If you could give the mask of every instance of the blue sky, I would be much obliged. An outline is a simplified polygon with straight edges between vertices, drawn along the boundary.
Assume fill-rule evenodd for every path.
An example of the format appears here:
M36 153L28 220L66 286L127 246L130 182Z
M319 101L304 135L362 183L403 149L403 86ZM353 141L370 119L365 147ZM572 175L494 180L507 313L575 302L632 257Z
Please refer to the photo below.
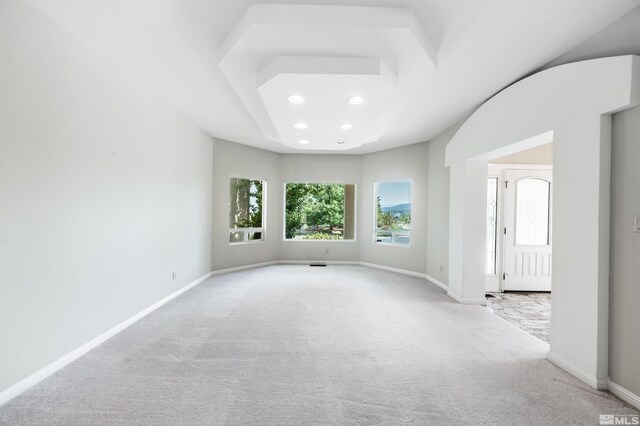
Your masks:
M409 181L403 181L399 182L384 182L378 183L378 195L381 199L381 206L386 207L411 202L411 186Z

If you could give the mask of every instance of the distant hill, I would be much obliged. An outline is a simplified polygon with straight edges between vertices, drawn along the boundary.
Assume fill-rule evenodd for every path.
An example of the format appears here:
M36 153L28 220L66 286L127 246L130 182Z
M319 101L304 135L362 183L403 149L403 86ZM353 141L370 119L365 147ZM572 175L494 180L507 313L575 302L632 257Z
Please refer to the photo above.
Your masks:
M399 204L399 205L383 207L381 208L384 213L410 213L411 209L411 203L405 203L403 204Z

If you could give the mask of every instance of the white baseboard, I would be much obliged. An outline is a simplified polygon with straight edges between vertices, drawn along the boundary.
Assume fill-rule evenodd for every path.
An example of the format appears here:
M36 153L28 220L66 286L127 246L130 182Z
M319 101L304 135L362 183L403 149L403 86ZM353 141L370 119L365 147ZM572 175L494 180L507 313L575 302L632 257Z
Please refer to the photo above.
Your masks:
M307 265L313 262L322 262L327 264L342 265L358 265L392 272L416 277L424 279L436 285L446 291L450 288L440 281L429 275L412 271L376 264L366 262L354 261L317 260L280 260L278 261L273 261L247 265L219 270L214 271L211 275L217 275L278 264L283 265ZM447 294L460 303L469 304L486 304L485 299L460 299L450 293Z
M359 265L377 269L384 270L397 273L426 279L426 274L391 267L371 263L363 262L358 262Z
M559 356L550 351L546 353L546 358L554 364L590 386L591 388L599 390L607 390L609 387L609 382L608 378L598 378L588 374L581 369Z
M637 395L617 384L609 380L608 387L611 393L612 393L624 401L635 407L636 409L640 410L640 396Z
M456 301L461 304L476 305L486 305L486 298L463 298L454 293L450 290L448 290L447 295Z
M422 278L434 284L447 292L447 295L459 303L464 304L469 304L486 305L486 299L463 299L458 297L449 291L449 286L436 279L430 275L386 266L364 262L359 262L360 265L377 269L385 270L393 272L412 276Z
M337 265L359 265L359 261L344 261L322 260L281 260L276 263L283 265L308 265L311 263L324 263L328 265L330 264Z
M549 351L546 355L546 358L560 368L564 370L585 383L593 389L602 390L608 390L617 397L640 410L640 397L632 392L613 382L608 378L597 378L586 373L582 370L561 357Z
M211 275L218 275L235 272L252 269L275 265L307 265L314 262L319 262L328 264L345 265L359 265L359 262L355 261L338 261L316 260L278 260L276 261L272 261L252 264L229 268L218 270L213 271Z
M206 274L126 320L72 351L0 393L0 405L7 402L56 372L149 314L212 276L216 275L278 264L307 264L311 261L290 260L292 261L275 261L249 265L215 271ZM602 390L609 390L619 398L640 410L640 396L607 379L599 379L587 374L577 367L552 352L547 352L546 358L553 363L595 389ZM464 299L449 291L447 286L429 275L365 262L349 261L323 261L328 264L359 265L399 273L425 279L444 289L450 297L462 304L486 304L486 299Z
M15 384L0 393L0 406L12 399L53 374L125 329L149 314L212 276L211 272L206 274L157 302L131 317L70 352Z
M427 274L425 274L425 278L432 283L436 285L441 288L447 292L449 291L449 286L445 284L431 276Z
M212 276L235 272L263 267L268 266L275 265L279 263L279 261L268 261L270 262L265 262L254 264L246 265L235 267L218 270L213 271L211 274Z
M315 262L324 263L328 265L358 265L408 275L430 280L442 287L446 289L446 285L443 284L432 278L427 278L426 274L375 264L365 262L355 261L318 260L280 260L276 261L273 261L246 265L213 271L211 275L217 275L251 269L274 265L308 265Z

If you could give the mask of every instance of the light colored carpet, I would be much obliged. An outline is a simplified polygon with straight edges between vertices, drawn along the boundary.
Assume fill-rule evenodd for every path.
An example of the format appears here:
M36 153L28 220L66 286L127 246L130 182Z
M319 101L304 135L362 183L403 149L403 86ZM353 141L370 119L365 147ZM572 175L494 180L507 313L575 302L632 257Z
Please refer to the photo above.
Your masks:
M0 423L10 425L137 425L251 425L469 424L530 425L597 424L599 414L638 413L608 393L592 390L542 358L549 346L478 306L464 306L452 302L442 290L420 279L356 266L330 266L322 269L303 266L275 266L214 277L142 320L45 381L0 408Z

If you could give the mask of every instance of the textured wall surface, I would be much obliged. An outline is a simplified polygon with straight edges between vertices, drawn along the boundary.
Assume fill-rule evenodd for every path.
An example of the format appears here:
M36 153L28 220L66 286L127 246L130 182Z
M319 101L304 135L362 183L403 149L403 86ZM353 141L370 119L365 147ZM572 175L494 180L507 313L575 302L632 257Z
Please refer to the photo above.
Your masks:
M638 328L640 324L640 310L637 305L640 300L640 233L633 232L634 216L640 216L640 193L637 188L640 178L640 106L614 115L613 122L611 200L610 321L609 373L612 381L637 395L640 395L640 340L638 336Z
M158 106L158 101L127 84L114 67L24 2L2 1L0 5L0 253L0 390L3 390L200 277L211 271L211 138L167 108Z

